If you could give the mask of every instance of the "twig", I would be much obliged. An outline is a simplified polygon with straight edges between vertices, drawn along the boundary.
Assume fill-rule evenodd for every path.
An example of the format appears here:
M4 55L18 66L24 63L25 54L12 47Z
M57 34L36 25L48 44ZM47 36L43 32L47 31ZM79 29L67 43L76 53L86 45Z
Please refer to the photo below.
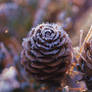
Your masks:
M89 40L92 36L92 26L91 24L90 30L88 32L87 36L86 36L82 45L83 46L80 46L79 52L77 52L76 58L79 59L81 57L84 59L81 54L83 52L85 43L89 41ZM73 62L75 63L72 63L70 71L70 75L71 75L73 70L77 63L78 62ZM81 34L81 36L82 36L82 35Z
M80 56L84 49L84 47L85 43L89 41L89 40L92 36L92 26L91 24L90 30L88 32L87 36L86 36L84 41L81 47L80 48L79 53L76 57L78 60Z
M84 30L80 30L80 40L79 47L81 47L82 43L83 31Z

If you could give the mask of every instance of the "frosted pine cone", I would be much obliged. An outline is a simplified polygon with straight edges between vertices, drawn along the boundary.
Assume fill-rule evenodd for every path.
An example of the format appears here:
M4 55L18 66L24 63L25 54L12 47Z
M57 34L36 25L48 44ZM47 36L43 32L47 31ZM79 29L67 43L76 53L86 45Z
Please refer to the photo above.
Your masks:
M69 68L71 63L72 57L72 46L71 41L67 34L62 28L62 27L56 24L40 24L42 25L38 25L35 29L34 27L29 33L27 37L23 39L23 44L22 42L23 50L21 55L22 57L22 63L24 66L27 72L31 75L37 80L41 82L53 83L60 82L60 79L61 81L63 77L64 78L66 72Z

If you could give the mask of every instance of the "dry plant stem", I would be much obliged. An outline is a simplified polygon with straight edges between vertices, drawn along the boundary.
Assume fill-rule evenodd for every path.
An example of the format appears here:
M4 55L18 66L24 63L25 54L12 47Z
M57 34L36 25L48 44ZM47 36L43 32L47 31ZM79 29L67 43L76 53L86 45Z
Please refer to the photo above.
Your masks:
M78 60L80 56L84 49L84 47L85 43L89 41L89 40L92 36L92 24L90 28L90 29L86 37L85 38L83 43L81 47L80 48L79 54L75 57L77 58Z
M87 91L82 88L69 88L70 91L75 91L75 92L77 91L82 92L83 92Z
M85 43L89 41L89 40L92 36L92 26L91 24L90 30L88 32L87 36L86 36L82 45L83 46L80 46L80 49L78 53L77 51L78 55L75 57L78 59L82 56L81 53L83 52ZM69 72L70 76L71 75L73 70L76 65L76 62L74 62L73 64L72 62L71 68ZM83 30L80 30L81 33L80 38L80 43L81 45L82 34L83 36ZM83 59L84 59L84 58L83 57Z
M84 30L80 30L80 40L79 47L81 47L82 43L83 31Z

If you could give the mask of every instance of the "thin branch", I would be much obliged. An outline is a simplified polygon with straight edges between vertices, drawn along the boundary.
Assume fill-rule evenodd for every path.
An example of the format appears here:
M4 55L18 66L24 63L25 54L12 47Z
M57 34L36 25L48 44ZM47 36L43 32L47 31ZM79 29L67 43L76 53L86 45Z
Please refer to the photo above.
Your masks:
M82 43L83 31L84 30L80 30L80 38L79 47L81 47Z
M92 36L92 26L91 24L90 30L88 32L87 36L86 36L82 45L80 48L79 53L76 57L78 60L79 58L80 57L82 52L83 52L85 43L89 41L89 40Z

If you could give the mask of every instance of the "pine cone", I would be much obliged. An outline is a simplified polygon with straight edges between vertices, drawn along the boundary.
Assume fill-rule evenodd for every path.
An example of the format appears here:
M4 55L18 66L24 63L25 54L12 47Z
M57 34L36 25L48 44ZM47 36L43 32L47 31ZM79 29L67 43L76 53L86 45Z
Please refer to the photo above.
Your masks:
M59 25L55 24L40 24L42 25L38 25L37 27L32 29L29 33L27 37L23 39L23 44L22 42L23 50L21 56L22 57L22 61L21 61L25 68L27 72L31 75L38 81L45 83L53 83L60 82L60 80L64 79L66 72L69 68L71 63L72 57L72 46L71 41L67 34Z

